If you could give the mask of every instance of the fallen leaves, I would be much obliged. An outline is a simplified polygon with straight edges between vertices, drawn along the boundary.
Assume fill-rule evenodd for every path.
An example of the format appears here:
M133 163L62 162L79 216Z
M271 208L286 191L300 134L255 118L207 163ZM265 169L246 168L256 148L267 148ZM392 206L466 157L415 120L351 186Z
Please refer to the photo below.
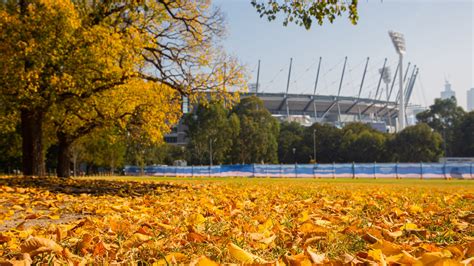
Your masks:
M242 263L248 264L259 263L265 263L265 260L249 252L244 250L236 245L232 243L230 243L227 247L229 253L233 258Z
M322 265L326 264L431 265L472 265L474 255L472 187L446 186L430 186L428 194L426 186L403 185L403 181L395 185L343 183L326 183L315 180L296 180L238 179L202 181L198 180L169 181L165 183L147 182L123 182L98 180L14 179L0 178L0 265L62 264L132 264L167 265L171 264L214 265L233 263L261 265Z

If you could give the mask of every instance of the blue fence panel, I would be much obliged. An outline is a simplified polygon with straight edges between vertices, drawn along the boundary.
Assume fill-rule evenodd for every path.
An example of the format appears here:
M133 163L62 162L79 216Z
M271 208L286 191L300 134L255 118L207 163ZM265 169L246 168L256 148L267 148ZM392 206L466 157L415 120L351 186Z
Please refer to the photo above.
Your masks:
M124 169L124 174L127 175L133 176L135 175L139 175L141 174L141 170L140 167L134 166L125 166Z
M317 178L334 178L335 176L335 169L334 164L318 164L314 165L314 173Z
M402 164L398 164L398 168L397 166L398 172L398 177L401 178L422 178L421 168L421 164L419 163L404 163Z
M280 165L281 173L281 177L296 177L297 175L296 169L295 165Z
M196 176L207 177L211 176L218 177L291 177L307 177L330 178L342 177L349 178L353 177L358 178L421 178L425 179L436 178L452 178L473 179L473 164L467 163L452 163L448 164L434 163L403 163L399 164L387 163L361 163L359 164L311 164L289 165L263 165L259 164L247 165L227 165L208 167L210 166L148 166L144 168L143 174L157 176L182 176L187 177ZM125 175L142 175L141 168L136 166L125 166L124 171Z
M375 178L375 168L373 162L372 164L366 163L363 163L359 164L355 164L354 167L354 176L357 178Z
M191 167L183 166L175 166L176 176L183 177L191 177L192 175L192 169Z
M424 163L420 165L422 168L422 178L425 179L436 178L434 179L442 178L446 178L444 164L434 163Z
M335 177L338 178L352 178L354 177L353 168L353 164L336 164L334 165L335 173Z
M278 165L272 165L258 164L254 164L253 167L253 176L256 177L279 177L280 175L280 166Z
M314 165L310 164L302 164L300 165L296 165L296 169L297 177L314 177Z
M378 164L378 162L375 166L375 173L377 178L397 178L397 164L385 163Z
M471 169L471 165L469 164L462 163L456 164L458 163L454 163L450 164L447 164L445 168L445 173L447 178L460 179L470 179L471 177L471 172L470 174Z
M253 166L251 165L224 165L222 166L221 167L221 172L220 176L227 177L252 177L253 175Z
M194 166L193 169L193 176L198 177L204 177L209 176L209 166Z

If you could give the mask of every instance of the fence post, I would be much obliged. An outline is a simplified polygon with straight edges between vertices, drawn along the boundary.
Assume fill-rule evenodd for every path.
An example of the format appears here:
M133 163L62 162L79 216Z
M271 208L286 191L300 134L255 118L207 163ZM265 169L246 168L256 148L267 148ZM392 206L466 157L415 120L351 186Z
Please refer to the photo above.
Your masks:
M282 171L282 165L280 162L280 178L284 177L283 176Z
M395 165L395 169L396 179L399 179L398 172L398 162L396 162Z
M195 166L191 165L191 176L193 179L194 175L194 167Z
M335 171L335 162L333 162L333 179L335 179L336 178L335 173L336 169Z
M444 178L447 179L449 178L447 178L446 167L446 161L445 161L443 166L443 170Z
M317 165L315 162L313 165L313 178L316 178L316 174L315 169L317 166Z
M472 178L472 163L468 164L470 165L469 170L470 168L469 172L471 173L471 180Z
M355 173L355 163L353 160L352 165L352 178L355 179L356 178Z
M423 179L423 162L420 162L420 179Z
M252 164L252 177L255 178L255 164L256 163Z
M374 162L373 166L374 164L373 169L373 173L374 179L377 179L376 174L376 162Z
M298 176L297 171L297 164L296 162L294 166L295 168L295 178L299 177Z

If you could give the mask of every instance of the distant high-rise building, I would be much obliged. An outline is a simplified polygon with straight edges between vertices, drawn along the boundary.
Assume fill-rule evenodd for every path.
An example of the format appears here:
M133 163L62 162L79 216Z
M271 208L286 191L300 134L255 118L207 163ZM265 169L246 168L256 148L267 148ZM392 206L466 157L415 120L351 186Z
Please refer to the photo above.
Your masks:
M467 110L469 111L473 111L474 109L474 88L471 88L471 89L467 91Z
M453 97L455 97L455 92L451 89L451 85L447 80L445 83L445 90L441 92L441 98L443 99L447 99Z

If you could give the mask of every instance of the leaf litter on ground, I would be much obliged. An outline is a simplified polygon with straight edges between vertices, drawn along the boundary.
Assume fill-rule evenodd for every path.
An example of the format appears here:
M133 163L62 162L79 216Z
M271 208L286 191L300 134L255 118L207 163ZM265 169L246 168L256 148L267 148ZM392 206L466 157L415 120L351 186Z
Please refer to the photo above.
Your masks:
M287 179L276 182L268 179L256 179L252 181L237 179L209 181L196 179L154 182L108 180L4 177L0 179L0 265L26 265L35 264L78 265L95 264L118 265L165 265L174 264L215 265L232 263L262 265L366 264L391 265L472 265L474 261L474 193L470 186L436 186L370 183L333 183L302 181Z

